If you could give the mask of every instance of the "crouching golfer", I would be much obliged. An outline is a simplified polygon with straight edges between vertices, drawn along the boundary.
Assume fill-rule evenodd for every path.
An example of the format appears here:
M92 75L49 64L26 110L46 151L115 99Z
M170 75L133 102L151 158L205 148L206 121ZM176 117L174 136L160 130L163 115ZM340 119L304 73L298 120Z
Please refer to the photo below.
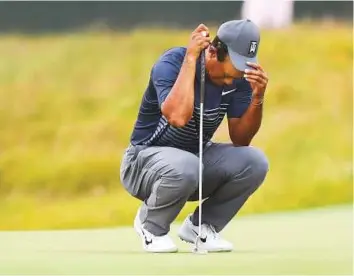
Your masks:
M137 213L134 224L135 229L142 239L143 248L150 252L177 252L177 247L169 235L170 225L175 219L187 201L198 201L198 168L200 103L199 99L200 83L200 52L205 49L206 53L206 67L204 115L203 188L202 223L202 237L203 247L210 252L221 251L230 251L234 248L231 243L221 238L219 234L266 178L268 163L266 156L258 148L248 146L261 126L263 101L268 80L267 75L256 59L260 41L259 31L255 24L249 20L233 20L224 23L219 27L216 37L211 41L207 27L201 23L192 33L187 47L176 47L164 52L152 68L148 85L141 102L140 108L131 138L131 142L125 152L120 169L120 178L126 190L133 196L141 200L142 204ZM185 219L178 233L182 240L194 243L198 232L198 208ZM215 143L210 140L227 113L229 134L232 143Z

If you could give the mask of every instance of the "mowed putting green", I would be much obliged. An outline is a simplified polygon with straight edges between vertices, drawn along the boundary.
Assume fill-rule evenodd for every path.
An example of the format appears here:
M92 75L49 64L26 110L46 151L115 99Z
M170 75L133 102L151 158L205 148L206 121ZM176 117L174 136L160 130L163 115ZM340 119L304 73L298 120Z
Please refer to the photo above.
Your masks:
M196 255L190 252L190 246L178 240L176 234L178 225L174 225L171 230L171 234L180 249L179 253L171 254L149 254L141 251L140 242L132 227L94 230L52 231L24 231L0 232L0 274L139 274L143 275L194 274L306 274L352 274L352 206L347 205L311 210L239 217L222 233L224 237L234 242L236 249L233 253L216 253L205 255Z

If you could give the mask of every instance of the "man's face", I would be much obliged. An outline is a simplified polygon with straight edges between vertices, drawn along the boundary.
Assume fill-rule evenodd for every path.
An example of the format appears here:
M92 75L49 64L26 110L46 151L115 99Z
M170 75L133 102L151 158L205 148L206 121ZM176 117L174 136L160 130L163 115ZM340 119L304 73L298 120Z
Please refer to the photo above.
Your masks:
M207 64L207 68L206 68L209 76L213 83L220 86L227 85L231 85L234 80L237 79L242 78L244 74L244 72L240 71L233 67L229 56L227 56L225 60L223 62L219 62L214 54L209 52L208 55Z

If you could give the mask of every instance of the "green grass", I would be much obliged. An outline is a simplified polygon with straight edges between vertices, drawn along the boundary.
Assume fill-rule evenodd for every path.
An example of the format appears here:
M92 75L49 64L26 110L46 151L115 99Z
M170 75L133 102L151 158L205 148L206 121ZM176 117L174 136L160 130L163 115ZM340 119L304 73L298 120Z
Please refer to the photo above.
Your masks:
M352 206L347 205L308 211L246 216L233 221L223 232L223 236L233 242L236 249L233 253L211 253L207 255L193 255L190 246L178 240L176 233L178 225L173 225L171 235L179 247L179 253L173 254L153 254L142 252L140 241L132 227L90 230L44 231L22 231L0 232L0 274L12 275L17 274L52 274L71 275L75 274L124 275L226 275L262 274L275 275L347 275L352 274Z
M150 68L163 50L176 45L186 45L190 31L164 30L153 29L122 33L88 31L80 33L49 35L44 36L0 35L0 205L1 229L69 228L96 227L130 223L138 203L123 190L119 181L119 166L124 149L128 143L142 95L147 83ZM246 205L241 214L310 207L341 203L352 202L352 58L352 30L350 25L327 25L303 23L286 30L264 31L259 54L260 62L269 74L270 80L266 97L263 126L252 144L263 149L270 160L270 171L264 184ZM214 137L214 141L228 141L225 121ZM194 205L189 205L183 212L189 212Z

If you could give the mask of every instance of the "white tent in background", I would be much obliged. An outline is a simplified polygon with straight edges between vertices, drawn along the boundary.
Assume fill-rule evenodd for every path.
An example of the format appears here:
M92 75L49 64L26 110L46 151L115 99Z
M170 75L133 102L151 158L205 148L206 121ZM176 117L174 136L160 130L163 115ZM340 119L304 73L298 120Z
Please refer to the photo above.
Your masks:
M282 28L287 27L291 25L293 20L293 2L295 1L289 0L244 0L242 7L241 15L243 19L247 18L251 20L261 28Z

